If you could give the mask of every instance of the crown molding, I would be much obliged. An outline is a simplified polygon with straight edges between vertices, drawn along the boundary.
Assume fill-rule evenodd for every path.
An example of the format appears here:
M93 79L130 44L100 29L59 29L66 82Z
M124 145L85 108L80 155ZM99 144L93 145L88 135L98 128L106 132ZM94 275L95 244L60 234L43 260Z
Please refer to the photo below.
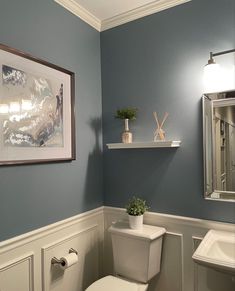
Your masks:
M101 30L101 21L86 9L73 0L54 0L55 2L59 4L72 13L77 16L85 22L87 23L98 31L100 32Z
M96 17L86 9L73 0L53 0L80 18L94 28L100 32L123 24L161 11L188 2L193 0L156 0L150 3L137 8L110 18L102 20L102 21Z
M191 1L192 0L170 0L172 1L166 0L157 0L155 1L137 8L127 12L102 21L101 24L101 31L104 31L109 29L134 20L150 15L175 6Z

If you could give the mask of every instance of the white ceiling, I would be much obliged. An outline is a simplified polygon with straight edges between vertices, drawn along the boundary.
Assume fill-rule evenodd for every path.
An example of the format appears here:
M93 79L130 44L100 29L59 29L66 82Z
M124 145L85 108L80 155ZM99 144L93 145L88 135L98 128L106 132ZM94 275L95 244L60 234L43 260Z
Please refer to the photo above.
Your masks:
M68 10L99 31L102 31L134 20L143 17L175 6L192 0L53 0Z
M152 0L75 0L78 4L82 6L86 9L96 17L102 21L103 20L108 19L126 12L132 10L150 3L157 2L159 2L159 0L156 1Z

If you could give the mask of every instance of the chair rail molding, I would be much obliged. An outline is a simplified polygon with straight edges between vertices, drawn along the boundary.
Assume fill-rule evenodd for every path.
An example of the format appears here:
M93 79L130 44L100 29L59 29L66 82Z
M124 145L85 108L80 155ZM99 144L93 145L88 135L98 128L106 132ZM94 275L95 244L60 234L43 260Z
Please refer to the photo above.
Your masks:
M104 219L103 214L103 206L46 226L41 228L5 241L0 243L0 290L15 291L13 290L36 291L62 291L66 290L75 291L83 291L94 281L102 276L103 262ZM78 251L78 263L64 271L60 270L56 267L51 267L51 259L55 256L60 258L66 256L69 252L70 247ZM75 280L70 280L73 276Z
M98 215L103 215L103 206L101 206L101 207L87 211L85 212L57 222L38 229L29 232L12 238L4 241L0 242L0 255L5 252L33 241L33 240L37 240L45 236L52 234L69 227L79 222L81 222Z
M113 273L113 266L111 238L108 228L113 222L128 219L125 209L107 206L103 206L86 212L16 237L0 243L0 289L10 291L18 290L33 291L62 291L66 290L75 291L83 291L93 282L103 276ZM194 263L192 255L209 229L235 232L235 224L224 223L152 212L146 212L144 216L144 223L163 227L167 230L163 240L161 272L150 282L149 291L161 290L168 291L221 291L221 286L227 291L234 291L234 283L230 275L224 274ZM55 257L60 258L68 254L71 247L78 252L78 263L65 270L61 270L51 266L51 259Z

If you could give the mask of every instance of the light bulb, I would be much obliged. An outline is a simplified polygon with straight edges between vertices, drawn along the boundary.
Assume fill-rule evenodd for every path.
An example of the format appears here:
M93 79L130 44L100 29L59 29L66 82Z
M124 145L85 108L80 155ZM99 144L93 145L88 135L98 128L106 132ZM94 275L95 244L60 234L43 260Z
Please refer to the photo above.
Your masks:
M204 68L204 74L203 78L204 86L204 92L206 93L210 93L219 92L221 88L221 74L220 65L215 63L210 63L212 64L207 64Z

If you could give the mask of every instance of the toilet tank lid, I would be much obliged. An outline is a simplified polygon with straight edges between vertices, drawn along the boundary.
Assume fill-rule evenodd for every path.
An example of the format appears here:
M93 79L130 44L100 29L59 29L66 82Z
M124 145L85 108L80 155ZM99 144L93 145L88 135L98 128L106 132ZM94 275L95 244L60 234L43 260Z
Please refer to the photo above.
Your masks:
M124 236L137 237L135 238L150 240L154 240L163 235L166 231L166 229L162 227L160 227L149 225L144 224L142 229L140 230L134 230L129 227L129 223L124 221L117 221L110 226L108 230L109 232L114 233L120 234Z

